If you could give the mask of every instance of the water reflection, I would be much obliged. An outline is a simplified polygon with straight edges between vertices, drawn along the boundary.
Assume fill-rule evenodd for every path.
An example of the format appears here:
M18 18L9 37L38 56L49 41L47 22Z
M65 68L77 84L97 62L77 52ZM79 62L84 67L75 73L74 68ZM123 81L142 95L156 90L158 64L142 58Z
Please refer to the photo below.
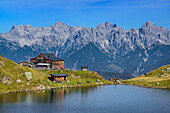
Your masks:
M67 88L63 88L51 90L45 91L47 90L41 91L24 92L10 93L4 95L0 95L0 104L13 103L23 102L27 104L36 103L59 103L61 104L64 100L66 95L82 94L81 95L82 100L86 100L87 98L88 93L91 92L93 94L98 92L99 91L99 87L95 86L93 87L79 87ZM100 89L102 88L101 86Z
M54 90L42 91L27 92L21 93L11 93L3 95L0 95L0 113L24 113L22 112L29 113L49 113L47 112L53 113L57 112L62 113L88 113L86 112L105 113L170 113L170 91L168 90L154 89L143 88L134 86L114 85L111 85L107 86L101 86L72 88L63 88Z

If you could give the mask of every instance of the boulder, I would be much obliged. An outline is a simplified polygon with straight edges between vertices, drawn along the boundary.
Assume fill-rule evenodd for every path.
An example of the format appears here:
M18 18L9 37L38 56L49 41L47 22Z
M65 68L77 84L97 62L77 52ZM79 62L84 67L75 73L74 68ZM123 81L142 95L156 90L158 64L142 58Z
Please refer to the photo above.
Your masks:
M40 89L45 90L45 86L44 86Z
M140 77L145 77L145 74L141 74L143 75L137 76Z
M103 82L100 82L100 84L103 84Z
M168 67L164 70L168 70L166 71L170 70L170 67Z
M13 81L11 77L5 76L4 76L1 81L3 84L8 84L8 85L12 84Z
M21 81L22 80L18 79L17 78L16 83L21 83Z
M120 80L116 80L117 82L117 83L121 84L122 82Z
M30 72L25 72L24 75L27 79L32 80L32 73Z

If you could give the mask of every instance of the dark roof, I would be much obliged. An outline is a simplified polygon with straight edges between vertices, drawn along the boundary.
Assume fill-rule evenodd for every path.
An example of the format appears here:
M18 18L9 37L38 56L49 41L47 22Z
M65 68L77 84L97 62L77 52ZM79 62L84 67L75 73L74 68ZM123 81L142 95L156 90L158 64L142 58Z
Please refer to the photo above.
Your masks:
M50 74L50 75L58 77L66 77L70 75L65 74Z
M87 69L89 67L87 66L81 66L81 69Z
M19 64L22 63L27 63L32 64L32 63L25 61L20 61Z
M52 53L42 53L42 54L44 57L53 61L65 61L62 59L58 58Z

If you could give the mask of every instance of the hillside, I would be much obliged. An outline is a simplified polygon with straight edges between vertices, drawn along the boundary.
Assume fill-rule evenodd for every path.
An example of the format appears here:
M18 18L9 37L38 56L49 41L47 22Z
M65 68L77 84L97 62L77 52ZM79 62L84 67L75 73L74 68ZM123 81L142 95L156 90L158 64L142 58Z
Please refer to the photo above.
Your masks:
M139 76L135 78L126 80L125 79L124 84L139 85L145 87L161 88L168 88L169 90L170 86L170 65L165 65L167 66L163 66L159 68L157 68L157 69L145 74Z
M148 21L141 28L137 29L132 28L127 31L115 24L112 24L108 22L104 23L100 23L96 28L90 28L78 26L69 26L61 22L58 22L48 27L34 27L30 25L20 25L16 26L14 25L8 33L0 33L0 54L4 55L7 58L16 62L20 61L25 60L29 61L29 59L35 57L40 53L53 52L56 56L65 60L66 61L65 66L69 69L74 69L78 70L82 65L86 65L89 67L88 70L99 70L105 72L110 72L129 73L137 75L143 74L155 69L161 66L166 65L170 63L170 30L166 28L159 26L154 25L152 22ZM160 65L154 65L159 64Z
M49 85L51 83L50 80L48 80L49 75L48 75L44 73L33 70L32 68L21 66L18 64L8 59L7 59L0 55L0 93L2 93L4 91L11 91L15 89L16 90L22 90L31 89L34 83L37 86L43 83L45 85ZM28 82L26 77L24 75L25 72L31 72L32 74L33 79Z
M103 78L95 72L91 71L84 72L82 71L61 70L44 71L38 70L33 70L32 68L21 66L18 64L10 60L5 58L1 55L0 56L0 94L3 93L5 93L13 91L22 91L39 90L55 88L64 87L83 86L98 85L103 84L112 84L113 82L108 81ZM58 83L54 83L49 80L50 74L61 74L59 73L64 73L69 75L68 79L69 81L69 85L68 82ZM32 79L28 81L28 78L25 76L24 75L25 72L31 72L32 76ZM97 78L100 82L96 83ZM90 83L87 83L87 81L90 81ZM81 84L78 84L78 82L81 82Z
M106 79L106 80L110 80L111 78L124 79L122 80L133 78L135 77L131 74L125 73L110 72L107 72L97 71L99 75Z

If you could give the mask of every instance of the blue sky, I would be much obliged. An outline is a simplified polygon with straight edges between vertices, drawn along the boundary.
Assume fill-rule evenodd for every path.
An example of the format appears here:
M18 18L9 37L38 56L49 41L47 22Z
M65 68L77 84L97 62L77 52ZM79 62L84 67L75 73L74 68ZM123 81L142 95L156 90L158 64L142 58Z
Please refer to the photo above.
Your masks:
M61 21L68 25L72 25L75 26L80 25L84 27L91 27L95 28L100 23L108 21L112 24L116 24L121 27L127 30L133 27L137 29L141 27L146 21L152 21L156 25L165 27L170 29L170 0L0 0L0 32L5 33L9 31L13 25L21 25L21 24L25 25L29 24L36 27L50 26L56 22Z

